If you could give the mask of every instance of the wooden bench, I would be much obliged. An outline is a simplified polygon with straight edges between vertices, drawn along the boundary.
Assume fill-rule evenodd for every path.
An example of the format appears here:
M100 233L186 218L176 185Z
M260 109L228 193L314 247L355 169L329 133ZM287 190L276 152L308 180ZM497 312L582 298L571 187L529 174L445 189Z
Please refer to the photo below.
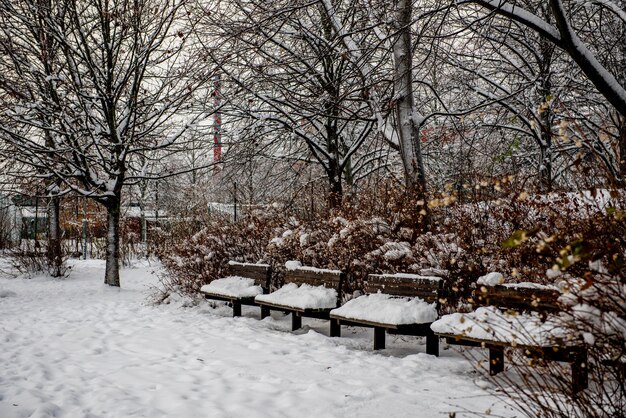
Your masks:
M201 291L207 299L226 301L232 303L233 313L233 317L241 316L242 305L255 305L255 297L259 294L266 294L269 288L271 277L271 266L267 264L258 264L242 263L231 261L228 264L228 277L217 279L202 287ZM269 317L269 311L261 306L261 318Z
M255 302L268 310L279 310L292 314L292 331L302 327L302 317L308 317L324 319L329 319L329 312L341 304L341 292L345 275L340 270L330 270L304 266L295 266L288 261L284 286L270 294L256 296ZM331 320L330 327L330 336L338 336L338 324Z
M359 297L348 302L340 308L331 311L330 318L337 321L340 325L365 326L374 328L374 350L384 349L386 332L393 334L426 336L426 350L428 354L439 356L439 343L438 338L430 328L431 323L438 318L439 306L439 301L442 296L444 280L438 277L433 277L398 273L398 274L369 275L365 285L365 291L367 295Z
M447 343L483 347L489 349L489 375L496 375L504 370L504 354L506 348L520 349L528 358L571 363L573 392L576 393L588 387L587 364L587 352L583 342L560 326L555 314L561 310L557 299L561 295L557 290L544 287L536 287L531 284L481 286L473 292L473 302L478 309L468 314L458 313L444 316L432 325L434 333L447 339Z

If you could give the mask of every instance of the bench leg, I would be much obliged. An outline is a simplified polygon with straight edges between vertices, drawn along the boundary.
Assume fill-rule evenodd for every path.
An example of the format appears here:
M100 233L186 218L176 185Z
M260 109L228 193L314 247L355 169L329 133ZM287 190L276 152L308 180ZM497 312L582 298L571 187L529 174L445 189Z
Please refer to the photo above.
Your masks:
M374 350L386 349L385 348L385 329L383 328L378 327L374 327Z
M339 320L330 318L330 336L333 337L340 337L341 335L341 329Z
M270 311L269 307L265 306L261 306L261 319L263 319L270 316Z
M294 331L301 328L302 326L302 317L296 312L291 312L292 318L292 331Z
M490 375L496 375L504 370L504 347L498 346L490 346L489 349L489 367Z
M241 302L235 301L232 302L233 313L233 317L236 317L241 316L242 312L242 307Z
M574 395L588 387L587 352L585 349L581 349L574 354L574 358L571 366L572 370L572 389Z
M439 337L436 335L427 335L426 338L426 350L427 354L437 356L439 356Z

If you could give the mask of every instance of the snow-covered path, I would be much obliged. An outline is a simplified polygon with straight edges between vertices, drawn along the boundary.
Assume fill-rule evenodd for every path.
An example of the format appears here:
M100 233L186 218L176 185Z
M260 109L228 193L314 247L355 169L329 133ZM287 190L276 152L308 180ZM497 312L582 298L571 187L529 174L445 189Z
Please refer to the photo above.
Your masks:
M344 329L345 338L327 338L327 322L304 320L309 326L296 334L289 332L289 320L278 315L259 322L256 309L244 310L247 317L232 319L228 308L213 309L208 303L189 308L172 305L153 306L145 301L157 281L149 266L122 270L122 290L110 288L102 284L104 264L99 261L77 262L69 279L0 279L0 417L380 417L423 417L446 416L453 411L464 417L464 411L483 413L488 410L501 416L515 416L514 412L473 382L478 378L467 361L452 350L442 350L442 358L424 355L424 346L413 338L389 338L389 349L378 353L372 352L370 331Z

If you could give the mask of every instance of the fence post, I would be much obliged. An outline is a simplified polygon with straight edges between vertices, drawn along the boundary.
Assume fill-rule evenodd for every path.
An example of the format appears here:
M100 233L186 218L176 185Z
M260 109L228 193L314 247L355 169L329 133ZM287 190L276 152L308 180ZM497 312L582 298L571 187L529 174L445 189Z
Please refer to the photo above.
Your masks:
M234 182L234 221L236 224L237 220L237 182Z
M84 200L83 211L82 227L83 249L83 259L86 260L87 258L87 244L88 246L87 237L88 228L87 215L87 203L86 199Z

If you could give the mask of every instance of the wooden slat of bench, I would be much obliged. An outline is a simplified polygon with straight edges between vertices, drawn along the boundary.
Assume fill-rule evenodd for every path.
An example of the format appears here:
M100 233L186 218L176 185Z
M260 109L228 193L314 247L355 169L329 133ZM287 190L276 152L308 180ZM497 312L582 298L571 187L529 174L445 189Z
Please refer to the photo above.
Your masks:
M337 272L326 270L311 270L304 268L306 269L288 269L286 272L285 281L288 283L294 283L299 285L306 284L313 286L323 286L339 290L343 280L343 273L338 271Z
M209 292L202 292L207 299L217 300L229 302L238 302L242 304L252 306L257 305L254 297L233 297L220 294L217 294Z
M468 346L479 346L489 349L490 363L490 374L494 375L504 370L504 349L508 347L521 350L523 355L529 358L542 359L553 361L566 362L571 363L572 381L572 391L576 393L588 387L587 359L587 354L586 347L582 345L570 346L542 346L520 345L513 345L509 343L489 340L483 340L447 334L435 333L438 337L445 337L448 343L458 344Z
M306 308L304 309L296 307L284 305L277 303L268 302L264 301L256 301L256 305L265 306L271 308L274 310L279 310L293 312L297 312L306 314L309 313L330 312L333 308Z
M428 302L437 302L443 286L443 280L433 280L425 278L421 279L389 275L369 275L365 284L365 292L370 294L379 292L395 296L414 297L418 297Z
M228 267L228 274L232 276L238 276L253 279L256 285L261 286L264 290L269 288L269 285L271 277L271 266L264 264L255 264L239 263L230 261Z
M499 285L493 286L480 286L474 293L474 302L479 305L488 306L488 305L511 310L546 312L555 312L560 310L558 299L561 294L557 290L514 287L508 287Z
M330 318L339 320L342 325L357 326L374 327L378 327L387 329L392 330L402 330L404 329L409 330L413 328L420 328L424 327L429 328L431 323L411 324L398 324L384 323L378 322L359 319L349 318L330 313Z
M496 346L512 347L513 348L527 350L536 350L551 351L555 352L561 350L565 351L575 349L579 346L574 345L570 346L562 346L557 344L553 345L533 345L513 343L507 341L503 341L475 338L454 334L434 332L435 334L446 339L462 343L459 345L464 345L463 342L469 342L471 346L479 346L483 345L487 346L491 345Z

